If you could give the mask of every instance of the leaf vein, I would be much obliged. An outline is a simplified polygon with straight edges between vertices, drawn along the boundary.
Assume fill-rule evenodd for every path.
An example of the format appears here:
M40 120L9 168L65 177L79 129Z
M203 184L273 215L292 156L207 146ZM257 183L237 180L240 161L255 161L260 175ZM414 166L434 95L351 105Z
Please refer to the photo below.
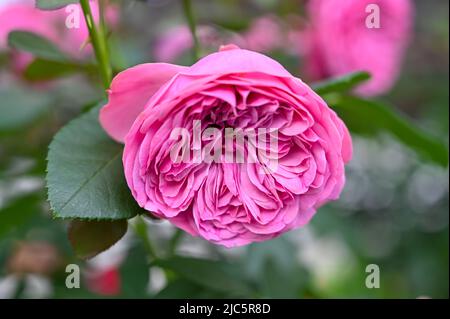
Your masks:
M98 174L115 160L117 159L121 152L120 151L115 155L98 169L95 173L84 182L80 186L73 195L71 195L69 199L64 203L60 209L61 213L67 205L81 192L83 188L95 178Z

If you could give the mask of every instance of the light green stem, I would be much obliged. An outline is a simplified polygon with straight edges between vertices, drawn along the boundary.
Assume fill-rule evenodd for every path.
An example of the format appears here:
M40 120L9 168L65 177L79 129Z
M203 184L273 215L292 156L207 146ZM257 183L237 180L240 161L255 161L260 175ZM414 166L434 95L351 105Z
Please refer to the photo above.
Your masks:
M91 42L94 49L95 54L99 67L102 80L104 88L108 88L111 82L112 78L112 69L111 67L108 49L105 31L105 27L101 26L104 22L104 5L100 3L100 28L96 25L93 17L89 2L89 0L80 0L80 4L82 8L89 33ZM105 0L100 0L101 3Z
M105 17L106 13L107 0L98 0L99 12L99 27L100 29L102 34L107 38L108 34L108 31Z
M193 12L191 0L182 0L183 8L186 19L192 36L193 44L193 56L196 62L200 57L200 44L197 35L195 18Z
M177 228L174 234L169 242L169 247L168 252L169 256L175 255L176 249L181 240L183 236L183 231Z
M147 232L147 226L145 222L143 221L142 217L138 216L136 222L134 226L134 230L137 236L141 239L145 249L148 255L153 261L157 259L158 258L155 250L151 242Z

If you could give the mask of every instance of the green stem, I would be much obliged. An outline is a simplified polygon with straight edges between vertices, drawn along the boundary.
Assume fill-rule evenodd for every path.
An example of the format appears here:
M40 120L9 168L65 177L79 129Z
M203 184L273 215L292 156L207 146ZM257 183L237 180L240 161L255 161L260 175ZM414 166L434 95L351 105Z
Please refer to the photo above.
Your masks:
M147 229L147 225L146 224L140 216L138 216L136 222L134 226L134 230L136 234L142 241L145 249L147 253L152 260L154 260L158 259L155 248L153 246L148 235Z
M183 231L177 228L173 236L169 242L169 246L168 253L170 256L174 255L177 247L183 235Z
M196 31L196 25L195 18L193 12L191 0L182 0L183 8L184 13L187 20L190 31L192 36L193 44L193 55L196 62L200 57L200 46Z
M112 70L110 62L108 49L104 27L98 28L95 23L89 3L89 0L80 0L80 4L82 8L89 33L91 42L94 49L95 55L100 68L100 72L104 88L108 88L112 79ZM104 20L103 13L103 5L101 5L100 10L100 21ZM101 2L104 0L100 0L100 4Z
M106 38L108 34L108 33L105 16L106 12L105 8L107 4L107 0L100 0L98 1L99 11L99 27L102 33Z
M111 49L109 39L110 34L109 33L108 26L106 20L106 9L108 6L109 1L107 0L98 0L99 12L99 28L102 35L102 39L104 40L108 61L107 63L108 65L108 71L110 74L108 75L109 79L108 88L112 80L113 66L113 62L111 56Z

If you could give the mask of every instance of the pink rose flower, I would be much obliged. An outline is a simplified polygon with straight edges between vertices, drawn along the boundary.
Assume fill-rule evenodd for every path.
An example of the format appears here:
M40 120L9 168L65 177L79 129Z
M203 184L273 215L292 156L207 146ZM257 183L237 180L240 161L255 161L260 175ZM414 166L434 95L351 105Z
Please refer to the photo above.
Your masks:
M277 62L264 55L230 45L221 48L220 52L208 55L190 67L159 63L142 64L124 71L116 76L109 91L109 102L100 110L100 122L111 137L124 144L123 163L128 186L139 205L158 217L166 219L176 226L195 236L200 236L214 243L232 247L273 238L287 231L307 224L320 205L338 197L345 183L344 164L350 160L352 153L351 138L343 122L307 84L294 77ZM257 131L258 142L239 143L237 138L231 140L231 151L249 155L248 159L240 163L233 155L227 162L227 152L223 153L223 136L229 128L237 130ZM185 143L192 135L194 140L198 126L202 132L201 142ZM268 137L259 144L263 130L277 136L276 144ZM181 162L174 159L173 154L184 154L189 160ZM211 151L207 146L214 145L214 161L207 161ZM181 131L189 133L175 139L173 134ZM206 134L207 128L219 134ZM255 155L257 149L267 156Z
M62 51L75 58L83 58L92 53L92 50L88 44L86 51L81 49L83 45L89 37L89 34L80 5L72 5L78 8L77 12L67 11L65 7L57 10L46 11L35 8L35 0L16 0L14 1L0 2L0 51L7 50L8 46L7 41L9 33L16 30L33 32L52 41L57 44ZM16 71L23 71L32 60L31 54L16 51L12 58ZM113 26L117 24L118 20L118 13L116 7L110 6L106 16L109 23ZM66 20L73 14L78 13L79 27L69 28L66 25ZM91 8L95 19L98 21L98 5L97 1L91 1Z
M411 0L309 0L308 11L311 25L305 36L304 40L309 49L307 53L307 71L316 79L342 75L354 71L368 71L374 77L366 84L362 85L357 89L357 93L368 96L382 94L390 90L399 75L401 64L412 30L412 19L413 9ZM379 26L375 17L379 11Z

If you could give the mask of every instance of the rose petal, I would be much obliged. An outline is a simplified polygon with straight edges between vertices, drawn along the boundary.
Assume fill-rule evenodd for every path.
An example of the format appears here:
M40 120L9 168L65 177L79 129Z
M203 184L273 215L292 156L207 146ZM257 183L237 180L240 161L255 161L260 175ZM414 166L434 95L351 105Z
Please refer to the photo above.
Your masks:
M164 84L168 81L175 75L187 67L163 63L149 63L147 64L141 64L126 70L118 74L113 80L110 89L108 90L109 96L109 102L100 110L100 122L105 131L114 139L122 143L125 137L139 113L143 111L147 102L159 89Z

